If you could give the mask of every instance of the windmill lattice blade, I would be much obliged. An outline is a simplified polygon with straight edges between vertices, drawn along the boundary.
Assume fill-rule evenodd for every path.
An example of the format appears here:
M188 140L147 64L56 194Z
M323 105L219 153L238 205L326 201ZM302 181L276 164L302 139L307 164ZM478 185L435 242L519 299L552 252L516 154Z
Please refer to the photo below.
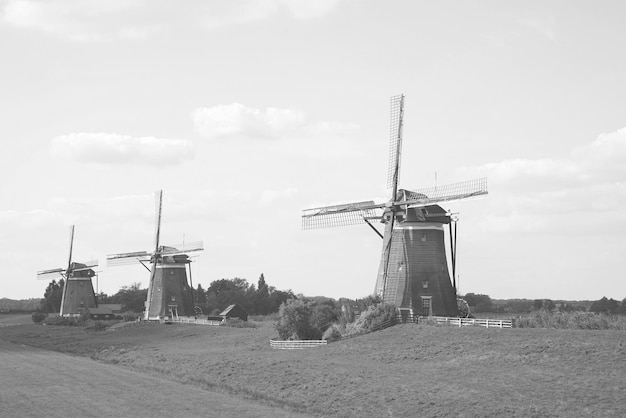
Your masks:
M68 261L68 265L67 270L69 270L71 265L72 259L73 244L74 236L74 231L75 227L73 224L70 229L70 245Z
M381 216L376 213L376 210L384 206L383 204L376 204L372 201L360 202L309 209L303 210L302 221L302 229L313 229L331 227L345 226L364 223L363 218L377 218Z
M96 267L99 265L99 261L97 260L90 260L80 264L84 264L86 268Z
M58 268L54 269L51 269L39 271L37 273L37 279L48 279L53 276L56 278L57 277L61 274L65 272L65 268Z
M107 266L113 266L122 265L133 264L140 260L143 261L150 261L150 255L145 251L141 251L139 252L132 252L128 253L112 254L107 256Z
M150 262L151 260L152 259L148 256L144 256L146 257L124 258L108 260L107 261L107 267L118 266L131 265L136 264L139 262Z
M389 158L388 179L387 186L389 189L393 188L395 193L399 179L401 155L403 116L404 95L399 95L391 97L391 104L390 113L391 117L390 124L390 139Z
M415 191L410 191L406 190L404 200L396 203L405 204L411 207L421 207L441 203L473 198L488 194L486 177L477 179L441 186L419 189Z
M156 194L156 208L155 231L155 252L158 252L159 247L160 235L160 231L162 211L162 197L163 193L160 189Z
M162 254L168 254L166 255L177 254L183 254L185 253L204 250L203 245L203 241L196 242L188 242L175 245L171 246L164 247Z

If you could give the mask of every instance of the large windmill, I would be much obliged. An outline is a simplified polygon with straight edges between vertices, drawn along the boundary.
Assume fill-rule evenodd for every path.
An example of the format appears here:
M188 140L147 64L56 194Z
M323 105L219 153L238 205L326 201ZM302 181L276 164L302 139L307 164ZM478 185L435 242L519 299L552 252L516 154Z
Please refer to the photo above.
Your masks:
M186 243L174 246L164 246L160 244L160 236L162 205L162 191L157 191L156 196L156 226L154 251L150 252L144 251L107 255L107 265L120 265L140 262L150 273L150 278L144 316L145 320L157 320L165 318L175 318L179 316L194 316L193 289L188 283L186 270L191 261L187 253L203 250L203 242ZM151 268L147 267L147 263L153 264Z
M64 284L60 312L60 316L72 316L79 315L82 309L97 308L97 302L91 279L95 274L92 268L98 266L98 261L95 260L84 263L73 262L72 257L74 234L74 224L70 229L70 247L67 267L45 270L37 272L37 279L48 279L54 276L61 276L64 280Z
M302 220L303 229L323 228L367 223L383 240L383 249L374 292L385 302L395 304L401 312L419 315L458 316L455 284L451 283L445 249L444 224L456 221L456 216L443 209L439 204L471 198L487 194L487 182L485 178L412 191L398 188L400 169L404 106L404 95L391 97L391 136L389 160L388 187L392 191L389 202L379 203L367 201L308 209L303 211ZM371 220L378 220L385 224L384 236L372 225ZM456 245L451 243L453 270L455 261L454 249Z

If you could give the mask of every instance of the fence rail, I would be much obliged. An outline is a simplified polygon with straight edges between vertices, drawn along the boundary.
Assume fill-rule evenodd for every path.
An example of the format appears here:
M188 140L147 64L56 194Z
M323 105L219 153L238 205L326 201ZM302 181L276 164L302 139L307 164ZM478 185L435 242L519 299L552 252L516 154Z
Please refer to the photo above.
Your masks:
M430 321L434 321L440 325L459 326L457 327L470 326L478 326L488 328L513 328L512 320L488 319L466 318L451 317L427 316L398 316L398 322L426 323Z
M167 321L171 322L185 324L190 324L209 325L218 326L222 324L222 321L209 320L205 319L186 317L180 317L178 318L174 318Z
M276 349L301 349L315 347L323 346L327 345L327 340L285 340L287 341L271 339L270 342L271 348Z

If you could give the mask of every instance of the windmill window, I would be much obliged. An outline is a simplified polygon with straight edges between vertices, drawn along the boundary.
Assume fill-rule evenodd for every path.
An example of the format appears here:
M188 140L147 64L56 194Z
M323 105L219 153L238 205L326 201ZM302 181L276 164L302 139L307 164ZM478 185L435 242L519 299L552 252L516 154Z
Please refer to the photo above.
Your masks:
M423 233L422 236L421 241L425 242L426 240L426 233Z
M404 263L405 262L400 261L399 263L398 261L398 267L397 271L402 271Z
M175 301L175 296L171 296L171 301Z
M423 281L422 279L422 286L425 290L426 289L429 287L429 283L428 279L424 279Z

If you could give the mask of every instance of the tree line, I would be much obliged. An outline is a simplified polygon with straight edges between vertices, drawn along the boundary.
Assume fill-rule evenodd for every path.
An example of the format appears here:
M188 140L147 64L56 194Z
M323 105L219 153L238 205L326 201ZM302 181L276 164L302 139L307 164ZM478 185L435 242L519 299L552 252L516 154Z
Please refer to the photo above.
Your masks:
M267 283L263 274L261 274L256 284L250 284L246 279L238 278L214 280L206 290L200 283L193 291L193 304L201 309L204 314L218 314L232 304L240 304L250 315L265 315L278 312L280 305L289 299L297 298L291 290L279 290ZM144 309L144 303L147 298L147 289L142 289L139 283L134 283L129 286L122 287L117 293L110 295L101 292L95 296L99 304L122 304L122 311L141 313ZM52 280L44 292L44 298L40 300L39 311L48 313L59 312L63 293L64 279Z
M577 311L599 313L603 313L613 315L626 315L626 297L621 301L605 297L595 301L554 301L550 299L511 299L494 301L488 295L471 293L467 293L463 298L471 308L472 312L483 313L529 313L535 311L541 310L553 312L573 312Z

